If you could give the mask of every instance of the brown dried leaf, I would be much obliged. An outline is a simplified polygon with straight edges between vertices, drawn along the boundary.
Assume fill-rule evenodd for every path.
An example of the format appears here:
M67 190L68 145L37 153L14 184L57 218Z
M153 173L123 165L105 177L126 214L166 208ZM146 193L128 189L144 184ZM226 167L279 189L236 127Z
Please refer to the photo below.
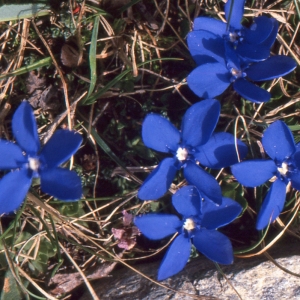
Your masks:
M81 159L83 168L87 171L91 171L95 169L96 167L97 159L95 155L93 154L84 154L83 159Z
M35 108L41 107L44 110L56 110L59 106L57 94L58 93L57 88L52 85L49 85L46 89L42 90L36 90L28 100L31 105Z
M46 78L35 72L36 71L30 71L28 77L26 81L26 86L28 94L32 94L33 93L37 90L40 89L40 90L45 88L46 82Z
M78 45L77 42L76 37L70 37L64 44L62 47L61 52L61 60L63 65L70 68L74 68L76 67L82 62L82 58L80 54L80 50Z

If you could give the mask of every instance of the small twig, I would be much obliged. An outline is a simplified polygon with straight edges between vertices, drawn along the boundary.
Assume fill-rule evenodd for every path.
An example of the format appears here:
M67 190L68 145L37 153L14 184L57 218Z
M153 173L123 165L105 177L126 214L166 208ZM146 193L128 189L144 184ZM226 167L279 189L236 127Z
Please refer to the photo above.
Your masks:
M42 289L28 274L20 268L18 268L18 270L21 276L25 277L36 289L48 299L51 300L56 300L58 299L54 297L49 294Z
M227 277L223 271L220 267L218 263L214 262L215 265L219 273L224 277L226 281L234 291L237 295L239 298L239 299L243 300L239 293L238 292Z
M59 243L60 248L64 251L69 260L70 260L81 276L85 283L88 289L94 300L100 300L100 299L96 294L93 288L89 282L89 281L83 272L77 264L73 259L66 249L65 249L61 243Z
M87 91L86 91L77 99L72 103L69 109L68 111L68 109L64 112L57 116L53 123L50 125L48 130L43 139L43 143L45 144L50 138L51 137L58 126L63 120L66 116L71 110L73 111L80 100L84 98L87 93Z

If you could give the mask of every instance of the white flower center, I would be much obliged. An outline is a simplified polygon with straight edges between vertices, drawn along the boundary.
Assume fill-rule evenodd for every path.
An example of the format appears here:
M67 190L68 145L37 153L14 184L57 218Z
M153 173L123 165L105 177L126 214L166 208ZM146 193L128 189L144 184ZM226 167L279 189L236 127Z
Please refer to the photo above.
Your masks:
M28 159L29 163L29 168L34 171L37 171L38 170L40 166L40 162L38 158L31 158L31 157Z
M186 160L188 156L188 152L187 149L179 147L177 151L176 156L178 160L182 161Z
M289 171L288 167L288 164L285 162L283 162L281 166L282 167L278 167L278 170L281 175L287 175L285 174Z
M184 223L183 228L187 230L188 231L195 229L196 226L194 221L192 220L194 219L188 218L187 218Z
M232 68L231 70L231 74L236 78L241 78L243 76L243 72L240 70L239 70Z
M239 36L238 35L236 32L230 32L229 34L229 38L230 42L236 42L237 41Z

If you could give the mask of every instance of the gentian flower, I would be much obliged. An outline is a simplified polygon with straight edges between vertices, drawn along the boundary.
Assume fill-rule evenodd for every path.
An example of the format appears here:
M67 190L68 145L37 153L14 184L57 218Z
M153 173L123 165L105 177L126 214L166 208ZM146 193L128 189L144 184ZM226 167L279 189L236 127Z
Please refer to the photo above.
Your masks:
M75 172L57 167L69 159L77 150L82 142L82 138L78 133L66 130L59 130L55 132L49 141L41 150L38 135L36 122L30 105L24 100L14 114L12 120L12 130L17 144L6 140L0 139L0 169L5 170L13 169L0 180L0 214L11 212L19 207L23 201L30 187L33 178L41 177L41 190L61 200L76 200L80 198L82 194L81 182L80 178Z
M258 215L256 227L259 230L264 229L269 223L274 221L279 215L283 209L285 200L286 190L286 185L290 182L292 187L300 191L300 144L295 145L292 133L286 124L281 121L276 121L270 125L263 135L262 142L265 151L271 159L257 159L246 161L236 164L231 167L233 175L243 185L247 187L256 187L271 179L273 183L264 200Z
M157 199L165 194L170 186L174 178L177 171L184 166L184 175L189 183L196 186L204 197L220 204L222 198L220 186L213 176L204 171L196 162L200 162L204 166L215 169L226 167L236 163L238 159L235 147L235 139L230 133L213 133L219 118L220 110L220 106L219 101L212 99L206 99L191 106L186 112L182 121L181 132L165 118L157 114L150 114L146 116L142 128L142 136L144 144L148 147L157 151L171 154L173 157L163 159L154 171L150 174L141 187L138 193L138 197L143 200L152 200ZM243 157L247 154L247 148L245 144L238 140L236 140L240 156Z
M250 64L240 59L232 48L225 44L225 60L220 62L211 62L203 64L199 66L191 72L187 78L188 85L193 92L200 97L214 97L219 95L227 89L232 82L233 88L243 97L248 100L256 103L265 102L269 100L271 96L269 92L257 86L250 81L263 81L278 78L287 74L296 68L296 63L292 58L282 55L271 56L266 60Z
M270 49L274 42L277 34L278 24L276 20L272 18L268 18L264 16L256 18L249 30L241 25L244 8L244 1L234 1L229 0L225 6L225 15L229 23L227 24L213 18L201 17L195 19L194 26L194 30L188 35L187 40L189 49L198 67L191 72L187 78L188 85L193 92L200 97L207 98L212 98L219 95L225 91L232 82L234 90L247 100L257 103L265 102L269 100L271 96L269 92L255 85L252 81L262 81L269 80L283 76L289 73L296 68L296 62L291 58L286 56L280 55L270 57Z
M135 218L135 224L146 237L152 240L159 240L174 234L178 232L178 235L172 243L164 257L158 272L158 280L163 280L174 275L182 270L186 264L189 258L192 244L196 247L196 249L212 261L223 264L231 264L233 261L233 252L230 240L224 235L216 230L216 229L226 225L234 220L242 212L242 207L236 202L228 198L222 198L222 204L218 206L209 201L202 201L199 193L196 187L192 186L185 186L172 196L172 202L178 213L182 215L180 219L176 215L166 214L148 214Z
M207 62L207 57L212 57L217 61L224 61L224 49L225 43L233 48L238 56L247 61L252 62L260 61L269 57L271 47L275 41L278 29L278 23L274 18L270 18L263 16L255 18L249 29L241 25L244 9L244 1L234 1L229 0L225 5L225 16L228 23L208 17L199 17L194 20L194 24L193 31L188 34L187 40L189 49L194 59L198 65Z

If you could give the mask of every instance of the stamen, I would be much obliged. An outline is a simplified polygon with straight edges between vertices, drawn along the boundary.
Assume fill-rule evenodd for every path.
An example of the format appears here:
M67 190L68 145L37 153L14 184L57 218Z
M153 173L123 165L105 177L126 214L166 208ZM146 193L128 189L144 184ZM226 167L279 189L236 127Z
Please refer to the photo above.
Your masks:
M278 167L278 170L281 175L286 175L289 170L288 165L286 162L283 162L281 166L282 167Z
M31 158L31 157L28 159L29 163L29 168L34 171L37 171L38 170L40 166L40 162L38 158Z
M187 218L184 223L183 228L187 230L188 231L195 229L196 226L194 221L192 220L194 219L188 218Z
M239 35L235 32L230 32L229 34L229 38L230 42L234 42L233 43L237 41L239 37Z
M186 160L188 156L188 152L186 148L183 148L179 147L177 151L176 156L178 160L182 161Z
M231 74L236 78L241 78L243 76L243 72L240 70L239 70L232 68L231 70Z

